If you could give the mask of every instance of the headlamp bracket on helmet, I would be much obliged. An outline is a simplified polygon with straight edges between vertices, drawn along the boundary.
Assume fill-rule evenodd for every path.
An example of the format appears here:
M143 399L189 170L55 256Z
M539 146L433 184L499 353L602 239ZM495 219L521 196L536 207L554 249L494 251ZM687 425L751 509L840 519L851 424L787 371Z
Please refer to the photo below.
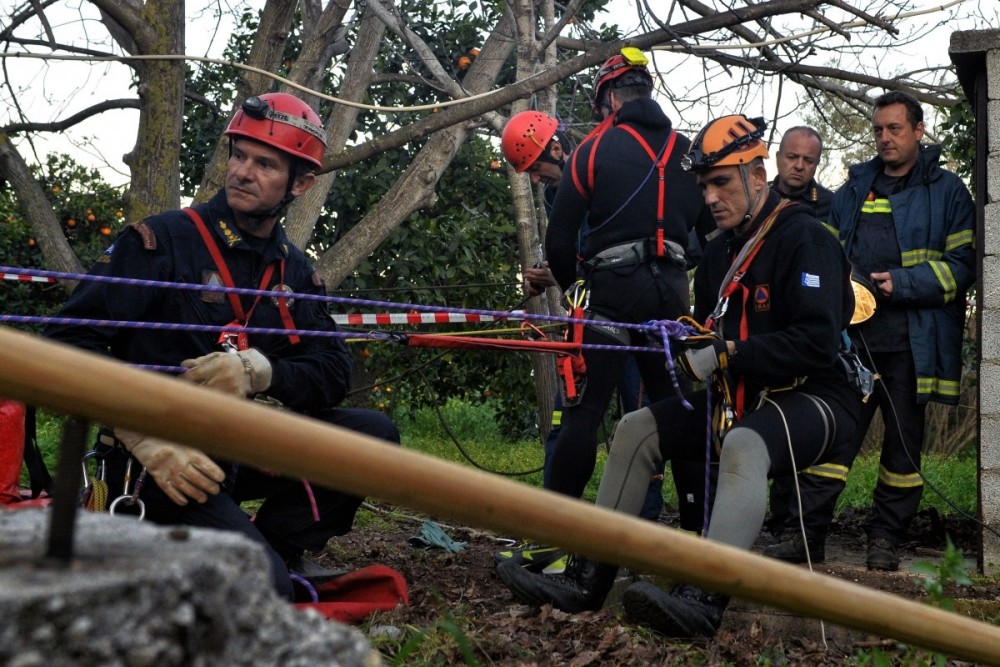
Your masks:
M253 95L242 102L241 108L247 116L256 120L269 120L286 124L306 132L315 137L325 144L326 136L322 128L313 124L302 118L286 113L273 110L267 101Z
M753 131L736 137L720 149L708 154L703 153L701 146L704 133L708 126L698 135L692 143L692 150L681 158L680 164L683 171L691 171L696 163L699 169L708 169L735 151L740 150L757 141L761 141L767 128L767 123L763 117L746 118L755 127Z

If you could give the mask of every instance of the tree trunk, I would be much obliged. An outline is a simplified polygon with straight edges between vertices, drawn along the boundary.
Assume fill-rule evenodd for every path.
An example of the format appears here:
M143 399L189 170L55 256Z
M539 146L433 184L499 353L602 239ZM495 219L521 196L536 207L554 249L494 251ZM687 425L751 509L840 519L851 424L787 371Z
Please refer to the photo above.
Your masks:
M182 128L183 124L185 70L183 61L176 60L139 61L135 66L139 82L140 113L136 148L125 156L124 161L131 169L132 181L125 199L127 220L138 220L160 211L179 208L180 176L179 170ZM140 55L184 53L185 16L183 0L148 0L139 15L141 25L127 26Z
M10 183L23 214L33 230L40 249L45 259L45 264L50 270L74 273L83 273L82 264L71 248L55 214L53 207L18 151L13 146L5 133L0 133L0 175ZM61 281L61 285L70 293L75 287L76 282Z
M268 72L278 71L292 21L294 17L297 0L268 0L261 14L259 25L247 64ZM228 154L229 143L227 137L221 137L212 158L206 167L201 185L195 199L199 202L207 201L223 186ZM269 91L272 86L272 79L262 74L241 69L237 84L237 92L230 118L246 98Z
M352 49L346 73L337 95L342 99L358 102L362 100L374 74L370 63L375 61L386 26L371 13L366 12L361 24L357 41ZM285 228L291 242L300 248L304 248L314 232L316 223L335 179L335 171L320 175L317 184L290 206L285 219ZM356 106L336 105L327 123L327 150L341 150L354 129L359 110Z

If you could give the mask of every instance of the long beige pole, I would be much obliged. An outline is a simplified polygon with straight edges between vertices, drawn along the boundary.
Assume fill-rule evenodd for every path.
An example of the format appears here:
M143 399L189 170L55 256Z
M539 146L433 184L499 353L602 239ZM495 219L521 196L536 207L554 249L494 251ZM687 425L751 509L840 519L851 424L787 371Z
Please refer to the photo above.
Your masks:
M134 369L114 361L0 326L0 394L35 405L199 447L206 452L357 494L370 496L466 524L521 535L605 561L620 563L643 572L657 573L763 603L981 663L1000 666L1000 629L974 620L689 535L570 498L396 447L366 436L191 385L181 380Z

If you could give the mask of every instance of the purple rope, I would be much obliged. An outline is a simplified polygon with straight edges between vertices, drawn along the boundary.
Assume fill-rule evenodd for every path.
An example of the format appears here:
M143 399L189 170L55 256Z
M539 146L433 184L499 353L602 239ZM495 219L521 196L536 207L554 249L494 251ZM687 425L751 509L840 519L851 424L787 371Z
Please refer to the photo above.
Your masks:
M78 281L88 281L129 286L167 288L211 292L233 293L241 295L274 297L279 296L286 298L380 308L408 310L422 312L449 312L489 316L501 319L510 319L517 314L506 311L501 311L415 304L334 296L265 290L185 283L59 272L15 267L0 266L0 273L8 273L16 275L35 276ZM533 314L524 314L524 319L570 323L589 323L590 320L553 315ZM630 329L649 330L648 326L643 324L602 322L602 326L613 326Z
M665 364L670 376L672 385L683 406L689 410L695 409L682 393L676 374L675 366L669 345L670 339L682 338L693 333L694 329L688 325L672 320L649 321L649 326L659 333L666 359Z
M232 330L230 325L213 325L106 320L49 316L0 315L0 323L50 325L82 325L89 326L179 331L216 332ZM268 334L282 336L307 336L345 338L364 338L369 340L405 342L407 333L384 333L373 331L362 334L357 332L325 331L260 327L244 327L239 330L248 334ZM583 343L580 349L611 350L609 351L660 353L660 348L650 347ZM175 367L164 367L160 370L173 372Z
M319 598L318 593L315 587L305 578L295 573L289 572L289 576L292 581L298 584L308 592L312 603L319 603Z

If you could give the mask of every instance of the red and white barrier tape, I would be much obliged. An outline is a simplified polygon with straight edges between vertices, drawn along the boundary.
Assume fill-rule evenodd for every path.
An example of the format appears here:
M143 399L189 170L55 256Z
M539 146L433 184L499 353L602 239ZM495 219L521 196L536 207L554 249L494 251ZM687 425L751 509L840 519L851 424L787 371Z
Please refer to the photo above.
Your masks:
M332 315L335 322L342 325L356 326L363 325L420 324L467 323L489 322L498 320L494 316L460 313L446 313L364 313L336 314Z
M4 273L2 275L4 280L14 280L24 282L36 282L53 284L57 282L56 278L23 275L17 274Z

